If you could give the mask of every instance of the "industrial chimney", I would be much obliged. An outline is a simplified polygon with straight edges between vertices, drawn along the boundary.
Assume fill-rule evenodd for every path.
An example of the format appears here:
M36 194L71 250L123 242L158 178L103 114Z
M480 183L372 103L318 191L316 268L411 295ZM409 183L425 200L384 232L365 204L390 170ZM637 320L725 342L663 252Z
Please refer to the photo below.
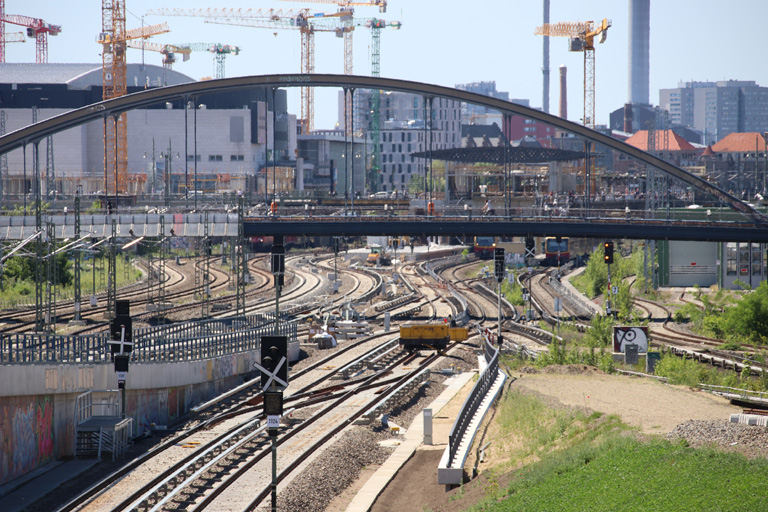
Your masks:
M633 112L631 103L627 103L624 105L623 118L623 131L626 133L633 133L632 124L633 126Z
M563 119L567 119L567 68L564 64L559 67L560 79L560 93L559 112L559 116Z
M549 36L543 36L543 66L542 70L543 74L543 89L542 108L545 113L549 113L549 106L550 100L549 96L550 88L550 47ZM543 0L543 22L545 26L550 23L550 0Z
M649 74L650 18L650 0L629 0L629 102L637 104L649 104Z

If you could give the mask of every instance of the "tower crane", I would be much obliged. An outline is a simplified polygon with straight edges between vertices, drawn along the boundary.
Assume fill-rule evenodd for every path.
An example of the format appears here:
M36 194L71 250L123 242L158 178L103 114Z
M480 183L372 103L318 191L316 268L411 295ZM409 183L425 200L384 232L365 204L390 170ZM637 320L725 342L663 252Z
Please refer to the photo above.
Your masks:
M192 52L198 52L202 51L213 53L217 68L216 78L225 78L225 59L228 54L238 55L241 50L238 46L216 43L197 43L165 44L142 40L137 41L128 41L127 46L131 48L157 52L163 54L163 67L167 69L172 69L172 65L176 62L176 58L177 54L182 55L182 59L185 63L190 57Z
M308 9L285 10L263 9L242 9L208 8L204 9L182 8L159 8L147 11L146 15L203 17L206 23L224 24L276 30L298 30L301 34L301 73L308 74L314 73L315 65L315 45L314 40L315 32L332 32L339 36L349 33L356 27L364 26L372 30L374 41L372 51L376 50L376 58L371 60L378 62L378 47L376 38L379 34L377 29L388 27L399 29L401 22L387 22L383 20L365 20L353 18L350 10L330 14L313 12ZM314 110L314 96L312 88L304 87L301 91L301 113L303 132L308 133L313 130ZM349 2L348 5L378 5L383 12L386 8L386 0L370 0L370 2ZM345 47L345 72L353 72L348 61ZM333 0L325 3L347 4L346 0Z
M27 41L23 32L18 32L16 33L6 33L0 34L0 63L5 63L5 43L22 42ZM4 25L1 21L0 23L0 28Z
M159 8L147 10L146 15L202 17L211 22L225 24L248 26L260 28L301 30L301 73L314 73L314 30L307 20L311 15L309 9L285 10L280 9L224 8ZM311 131L313 115L311 111L313 103L311 89L304 86L301 90L302 102L302 119L304 132Z
M162 64L165 69L172 69L172 65L176 62L176 55L181 54L184 62L190 59L191 49L178 46L171 44L156 43L143 39L138 40L130 40L126 42L126 46L130 48L161 53L163 56Z
M229 18L205 18L206 23L226 24L259 28L297 30L301 31L301 73L310 74L315 72L315 48L314 37L316 32L332 32L339 36L349 33L357 27L365 27L372 30L372 70L373 76L378 76L380 69L380 30L384 28L401 29L402 23L398 21L388 21L380 19L367 19L353 18L350 11L342 11L332 14L314 13L296 16L295 18L279 18L268 20ZM301 89L301 115L303 126L303 133L310 133L314 128L314 92L312 88L307 87ZM351 65L347 65L346 50L345 48L345 71L351 73Z
M6 23L22 26L27 28L27 37L34 37L36 41L36 63L48 63L48 35L57 36L62 30L62 26L50 24L41 19L22 15L5 14L4 9L4 2L0 7L0 28ZM5 44L4 28L0 36L3 36L0 45L0 62L5 62Z
M11 33L4 34L3 38L3 42L7 43L18 42L26 42L25 36L23 32L15 32Z
M213 53L216 64L216 77L217 79L225 77L225 60L227 55L239 55L241 50L240 47L232 45L216 43L192 43L180 45L183 50L187 48L194 52L203 51Z
M337 35L343 35L344 41L344 73L349 75L353 74L353 39L352 39L354 27L350 25L354 11L353 6L377 6L382 14L386 12L387 0L369 0L365 1L345 0L280 0L283 1L295 1L311 3L335 4L339 6L338 14L344 18L345 22L342 26L338 27Z
M102 31L97 38L97 42L102 45L103 100L120 97L126 94L127 86L127 72L126 55L127 41L137 39L145 39L156 35L170 32L167 22L126 31L125 0L102 0ZM104 118L104 152L105 196L109 195L111 183L116 195L127 191L127 113L122 113L112 121Z
M317 21L323 17L322 13L311 13L307 10L292 17L274 16L268 19L229 17L208 17L203 21L210 23L243 26L254 28L265 28L275 30L299 30L301 35L301 74L314 74L315 64L315 48L314 37L316 31L337 32L336 27L317 27ZM303 133L310 133L314 128L314 89L309 87L301 87L301 120Z
M353 74L353 36L354 26L351 25L352 16L354 12L353 6L378 6L380 13L386 12L387 0L297 0L302 2L332 4L338 5L338 14L345 16L344 22L337 30L337 36L343 37L344 41L344 74L350 75ZM345 129L349 129L351 119L353 115L351 105L351 91L347 95L345 92ZM284 1L296 1L294 0L281 0Z
M583 124L593 130L595 126L595 37L600 44L606 41L608 28L612 26L611 20L604 19L596 28L593 21L579 22L562 22L551 24L545 24L535 29L534 35L569 37L569 51L576 52L584 52L584 98L583 102L584 110Z

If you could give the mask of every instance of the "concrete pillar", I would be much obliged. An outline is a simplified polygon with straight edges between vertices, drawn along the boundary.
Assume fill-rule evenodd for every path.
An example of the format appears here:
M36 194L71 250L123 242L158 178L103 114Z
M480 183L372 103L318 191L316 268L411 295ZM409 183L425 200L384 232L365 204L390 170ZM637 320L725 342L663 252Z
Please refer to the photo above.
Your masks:
M433 445L432 436L433 432L432 417L432 410L427 408L428 409L423 409L423 443L426 445Z
M296 191L304 191L304 163L303 158L297 156L296 163Z

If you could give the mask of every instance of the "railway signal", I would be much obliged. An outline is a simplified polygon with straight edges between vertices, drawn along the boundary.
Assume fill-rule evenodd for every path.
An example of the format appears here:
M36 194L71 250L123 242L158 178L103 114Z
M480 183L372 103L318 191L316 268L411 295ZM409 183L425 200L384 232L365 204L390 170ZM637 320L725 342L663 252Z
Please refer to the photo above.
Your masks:
M262 336L261 341L261 364L256 366L261 372L261 381L262 389L268 390L272 383L287 388L288 376L287 351L287 336Z
M130 354L133 348L132 329L132 320L130 316L130 301L126 300L117 300L115 303L115 310L116 316L110 321L110 349L114 358L114 366L118 379L118 387L121 391L122 397L122 418L126 417L125 385L129 364Z
M504 248L495 248L494 251L495 273L496 278L499 283L503 281L505 273L505 264L504 260L505 256L505 252Z
M275 243L272 248L271 269L272 273L275 275L276 283L280 287L284 286L285 260L285 247L280 243Z
M110 349L113 354L126 354L132 352L133 345L132 332L132 320L130 314L130 301L126 300L116 300L116 316L110 322Z
M614 246L612 241L608 241L604 243L604 259L606 264L610 264L613 263Z

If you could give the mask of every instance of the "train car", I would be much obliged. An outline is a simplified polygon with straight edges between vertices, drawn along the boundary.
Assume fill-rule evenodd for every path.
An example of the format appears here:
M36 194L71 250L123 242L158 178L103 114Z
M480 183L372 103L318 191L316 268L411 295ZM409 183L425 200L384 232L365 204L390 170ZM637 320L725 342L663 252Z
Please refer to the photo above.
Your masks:
M423 349L432 350L445 350L450 340L450 326L446 323L434 324L405 324L400 327L400 339L399 343L401 347L410 352Z
M545 264L549 266L555 266L565 264L570 260L569 243L570 241L568 237L547 237L545 240Z
M476 236L474 239L474 251L476 256L481 259L489 259L493 257L496 246L496 238L492 236Z

